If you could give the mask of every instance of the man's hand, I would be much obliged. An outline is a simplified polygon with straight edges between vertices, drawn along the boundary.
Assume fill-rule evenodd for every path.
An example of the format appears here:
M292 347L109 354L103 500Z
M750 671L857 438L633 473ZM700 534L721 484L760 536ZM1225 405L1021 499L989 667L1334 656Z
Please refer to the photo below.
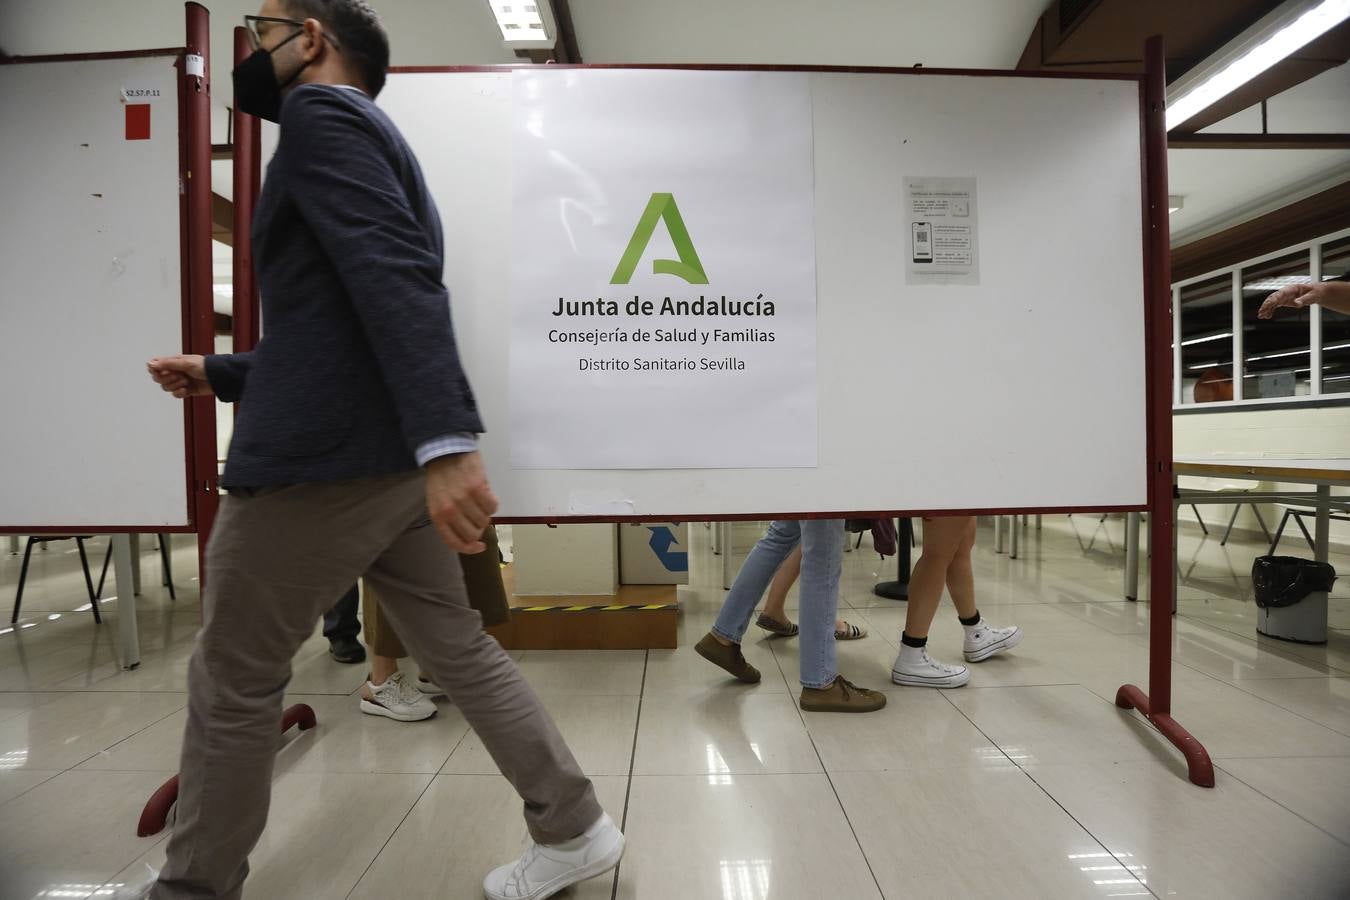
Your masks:
M200 355L179 355L175 356L153 358L147 363L147 368L152 378L165 391L180 399L197 396L210 396L214 393L206 377L204 362L204 357Z
M1271 319L1278 308L1302 309L1313 304L1320 304L1338 312L1350 314L1350 283L1341 281L1325 281L1319 284L1297 284L1289 285L1266 298L1258 312L1258 319Z
M427 508L431 519L445 543L453 550L465 554L475 554L486 550L485 545L480 539L499 503L490 489L480 454L475 452L438 457L426 465Z

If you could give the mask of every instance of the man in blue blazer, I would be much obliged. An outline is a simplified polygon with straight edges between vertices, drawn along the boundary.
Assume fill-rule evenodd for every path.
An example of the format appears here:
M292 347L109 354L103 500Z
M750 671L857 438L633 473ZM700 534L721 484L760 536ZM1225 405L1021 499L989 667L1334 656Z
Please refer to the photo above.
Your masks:
M159 898L239 898L248 871L247 858L265 825L277 734L292 656L336 598L362 577L378 589L385 614L426 672L448 692L520 795L533 844L518 861L489 873L483 888L491 900L538 900L618 865L624 842L538 698L467 601L457 552L474 553L497 505L475 444L483 426L457 351L444 284L441 222L415 157L394 124L373 102L384 82L390 52L384 31L363 0L266 0L258 17L247 17L257 51L234 71L236 101L242 110L280 122L280 138L253 221L252 237L267 332L253 353L155 358L148 365L155 382L178 398L208 395L240 404L222 483L226 488L207 553L201 631L190 663L188 712L176 822L164 870L147 895Z

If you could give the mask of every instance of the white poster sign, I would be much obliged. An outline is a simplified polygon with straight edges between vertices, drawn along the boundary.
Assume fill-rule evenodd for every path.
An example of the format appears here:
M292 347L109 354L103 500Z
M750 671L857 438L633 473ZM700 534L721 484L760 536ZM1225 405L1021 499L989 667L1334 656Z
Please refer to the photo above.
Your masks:
M817 443L812 124L808 76L745 72L521 70L514 74L512 302L510 393L512 464L518 468L585 469L807 467L817 464Z
M906 257L906 284L979 284L978 215L976 200L976 179L972 177L920 177L906 176L905 181L906 210L908 221L904 224L910 245Z

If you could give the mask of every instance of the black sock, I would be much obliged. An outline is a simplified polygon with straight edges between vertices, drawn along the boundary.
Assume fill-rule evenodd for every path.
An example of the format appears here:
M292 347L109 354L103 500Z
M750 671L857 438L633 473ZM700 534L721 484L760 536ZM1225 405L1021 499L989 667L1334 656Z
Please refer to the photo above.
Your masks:
M910 636L907 632L902 632L902 645L916 648L922 648L926 646L927 641L927 637L917 638Z
M978 609L970 619L959 617L960 624L967 627L971 627L980 624L981 619Z

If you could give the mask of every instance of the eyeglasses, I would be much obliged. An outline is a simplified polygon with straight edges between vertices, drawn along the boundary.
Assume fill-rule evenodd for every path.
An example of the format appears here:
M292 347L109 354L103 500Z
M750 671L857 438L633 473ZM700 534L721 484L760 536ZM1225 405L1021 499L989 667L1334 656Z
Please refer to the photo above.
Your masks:
M261 47L264 36L274 25L287 25L299 28L304 26L304 21L275 17L245 15L244 20L251 48L255 51Z
M305 21L276 17L244 15L245 26L251 47L255 51L261 48L265 33L275 25L287 25L297 28L303 28ZM331 44L335 49L339 49L339 44L332 36L325 32L321 32L323 38ZM299 32L295 32L290 38L297 36Z

